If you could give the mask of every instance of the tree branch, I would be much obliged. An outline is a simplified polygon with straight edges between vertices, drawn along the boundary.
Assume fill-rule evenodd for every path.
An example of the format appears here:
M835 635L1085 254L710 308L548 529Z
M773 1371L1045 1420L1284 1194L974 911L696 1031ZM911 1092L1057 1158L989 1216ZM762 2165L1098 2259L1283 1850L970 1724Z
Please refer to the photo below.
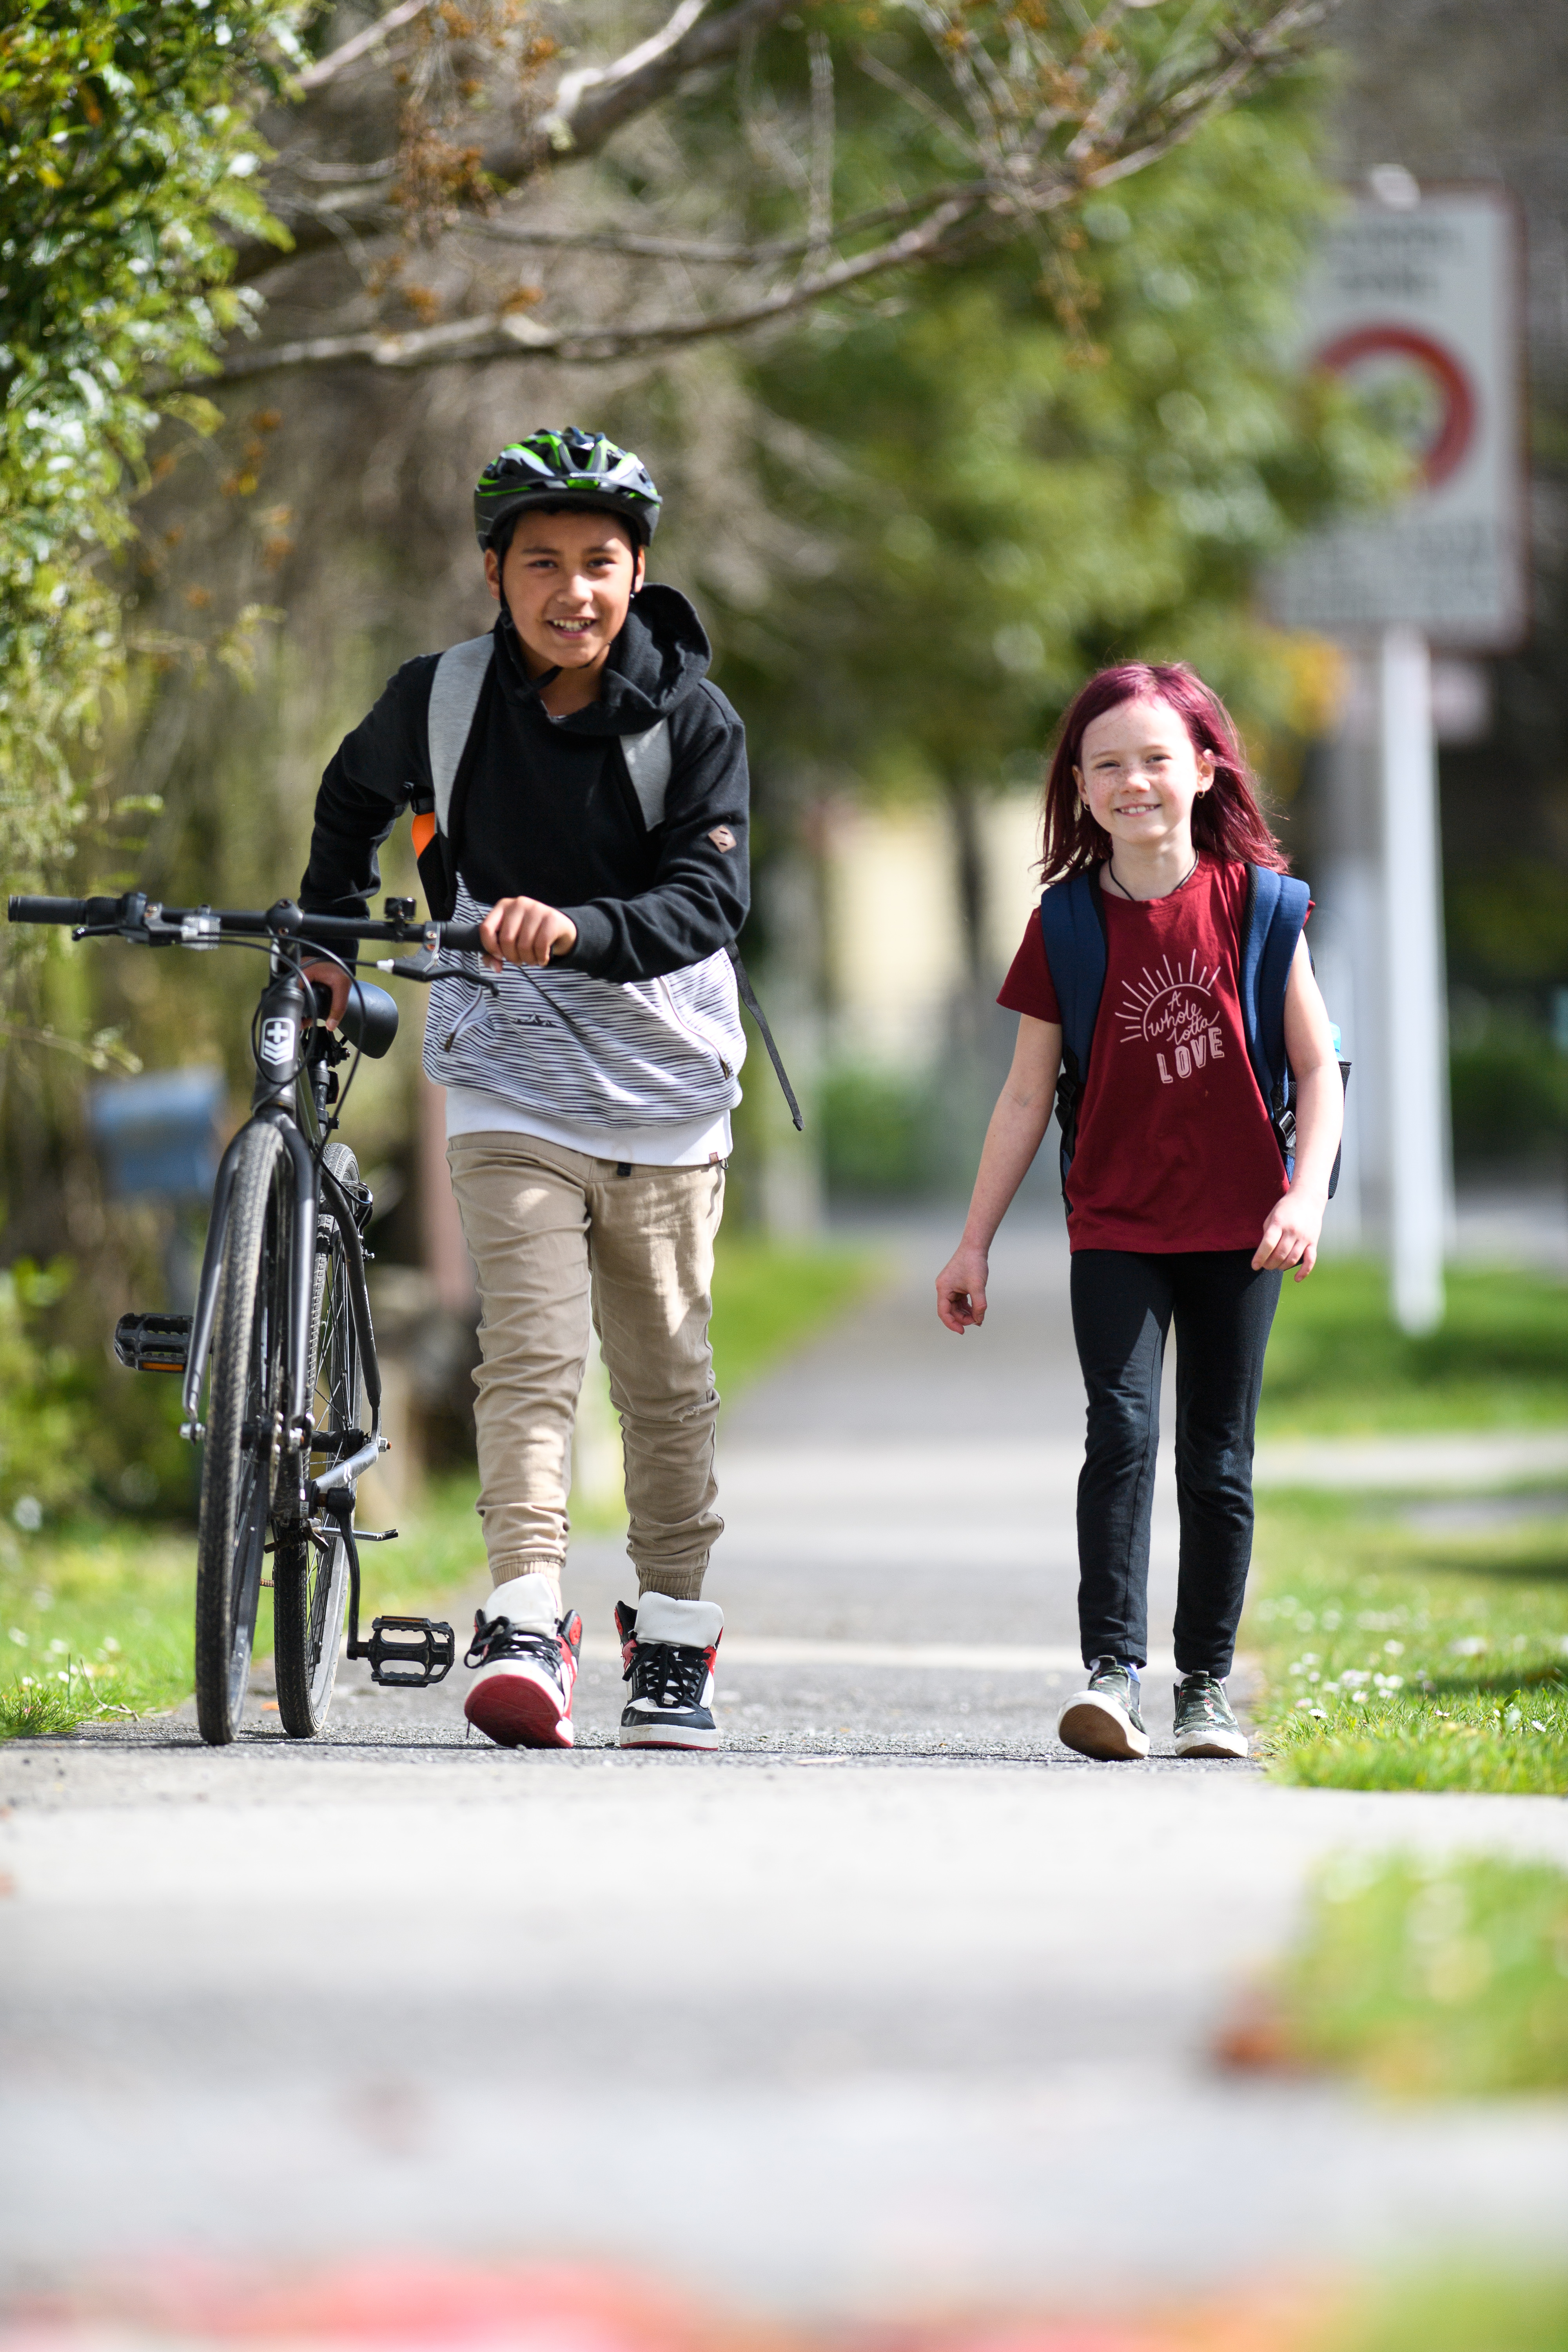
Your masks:
M736 335L766 325L890 270L945 258L959 247L965 231L992 206L991 190L982 187L957 196L937 209L924 224L868 251L807 274L765 295L714 313L653 320L623 328L586 325L545 329L526 311L493 313L399 334L382 330L302 339L276 346L233 352L218 375L192 380L197 387L285 371L366 361L382 367L405 369L516 356L520 350L571 362L603 362L721 336ZM1066 203L1077 191L1066 183L1053 203ZM1036 196L1036 209L1054 201Z
M479 216L462 224L462 234L523 247L594 250L691 263L748 267L800 257L819 247L821 240L814 236L729 244L655 236L608 228L578 230L531 226L493 216ZM838 244L878 228L918 217L953 199L973 193L968 187L949 184L899 204L886 205L839 223L832 231L832 242Z
M386 15L297 76L300 89L310 91L324 86L350 65L378 48L392 33L416 19L430 4L430 0L401 0Z
M565 361L601 362L742 333L769 325L891 271L942 261L978 244L998 245L1048 215L1157 162L1240 95L1299 59L1306 36L1331 12L1338 0L1270 0L1247 25L1232 24L1168 77L1130 75L1126 57L1110 60L1098 98L1084 86L1070 103L1045 106L1005 123L991 106L993 159L983 160L975 141L922 91L873 58L862 58L868 73L968 153L973 176L825 229L818 188L805 236L732 243L650 236L611 228L536 228L469 212L456 223L466 233L522 247L601 251L754 271L762 265L805 259L801 276L758 291L738 288L714 309L626 324L544 326L524 302L403 332L380 327L232 350L217 381L346 362L409 369L512 356L523 350ZM610 66L569 76L558 89L556 110L529 131L532 147L515 150L510 168L524 177L566 132L574 155L658 98L698 65L735 48L782 16L794 0L734 0L718 15L706 14L710 0L683 0L659 33ZM313 210L321 235L342 236L357 215L384 227L393 217L383 188L322 193ZM846 241L900 224L899 232L852 256L842 252ZM1064 157L1045 149L1064 121L1078 123ZM985 116L990 83L966 71L974 102ZM825 106L817 92L819 137Z
M479 169L500 188L516 187L563 155L580 158L595 152L623 123L649 110L696 69L732 58L744 44L769 30L797 0L734 0L718 15L704 14L708 0L685 0L660 33L607 66L564 77L550 110L522 129L498 131L479 156ZM325 246L334 237L314 202L291 200L286 187L270 190L269 202L294 234L292 252L281 257L276 247L247 240L238 247L235 276L242 283ZM384 186L343 190L331 206L339 222L372 229L386 226Z

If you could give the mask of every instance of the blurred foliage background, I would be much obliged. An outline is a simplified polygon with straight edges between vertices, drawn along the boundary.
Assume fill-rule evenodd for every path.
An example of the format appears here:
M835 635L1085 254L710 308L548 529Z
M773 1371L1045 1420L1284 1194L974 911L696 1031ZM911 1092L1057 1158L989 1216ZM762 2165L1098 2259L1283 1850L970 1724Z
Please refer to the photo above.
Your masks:
M758 818L758 909L747 947L766 967L799 955L769 875L810 856L816 812L831 798L936 803L951 826L976 991L986 982L975 811L1032 768L1076 678L1113 650L1186 651L1236 699L1287 785L1321 718L1325 678L1313 649L1275 638L1253 611L1255 566L1304 522L1389 488L1399 460L1340 394L1300 379L1287 359L1290 296L1332 197L1320 160L1331 72L1300 56L1213 95L1214 36L1271 12L1207 5L1172 33L1146 14L1117 26L1144 111L1113 123L1101 51L1022 6L932 18L874 8L760 9L733 62L692 74L595 142L583 127L570 208L530 162L562 26L514 5L426 11L406 32L339 66L373 12L212 0L33 0L0 35L0 116L8 171L0 360L5 403L0 832L8 888L145 888L170 900L260 905L298 887L320 767L399 660L485 624L466 501L476 467L505 438L542 420L590 416L647 457L668 501L658 569L699 601L752 740ZM189 1477L167 1451L170 1398L110 1369L104 1342L116 1313L163 1287L167 1218L109 1200L83 1123L86 1087L138 1065L219 1064L242 1107L251 960L166 961L33 933L4 941L6 1076L0 1108L8 1384L26 1404L0 1469L0 1507L183 1507ZM763 333L577 358L530 348L396 373L356 360L276 364L323 325L416 338L500 300L501 323L668 307L690 279L687 263L618 250L536 248L525 300L501 199L510 171L540 236L568 223L766 243L805 226L805 261L867 255L879 236L833 228L900 202L920 225L944 179L994 186L1011 137L1004 81L1028 69L1036 109L1062 126L1030 165L1046 194L925 260L811 301ZM827 1175L850 1192L951 1179L928 1113L934 1080L860 1079L849 1065L819 1088ZM357 1082L353 1141L382 1197L378 1254L416 1265L426 1253L413 1038ZM606 8L576 38L610 58L657 20ZM739 1213L766 1213L746 1160L752 1091L736 1175ZM709 298L715 316L748 298L755 256ZM1094 176L1121 136L1129 154L1101 192ZM387 887L410 887L405 850L393 849Z

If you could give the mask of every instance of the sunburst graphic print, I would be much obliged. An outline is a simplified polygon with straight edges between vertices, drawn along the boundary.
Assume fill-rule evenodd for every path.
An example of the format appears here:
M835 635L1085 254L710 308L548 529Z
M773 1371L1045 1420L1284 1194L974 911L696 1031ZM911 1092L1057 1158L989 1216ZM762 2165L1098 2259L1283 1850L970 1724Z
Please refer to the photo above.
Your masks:
M1145 966L1137 981L1125 983L1118 1012L1121 1044L1147 1043L1156 1047L1160 1076L1166 1084L1225 1057L1219 1013L1213 992L1218 968L1205 965L1194 950L1184 962L1166 956L1155 969Z

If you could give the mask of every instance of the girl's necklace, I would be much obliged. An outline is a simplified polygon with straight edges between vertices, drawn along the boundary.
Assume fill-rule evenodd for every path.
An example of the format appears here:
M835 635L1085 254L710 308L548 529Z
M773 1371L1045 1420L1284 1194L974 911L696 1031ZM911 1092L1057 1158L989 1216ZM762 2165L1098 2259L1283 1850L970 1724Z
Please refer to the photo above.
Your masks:
M1199 854L1194 854L1193 862L1185 873L1168 892L1154 895L1157 900L1174 895L1192 878L1199 861ZM1108 859L1107 866L1110 877L1116 889L1131 903L1151 903L1137 900L1115 875L1113 859Z

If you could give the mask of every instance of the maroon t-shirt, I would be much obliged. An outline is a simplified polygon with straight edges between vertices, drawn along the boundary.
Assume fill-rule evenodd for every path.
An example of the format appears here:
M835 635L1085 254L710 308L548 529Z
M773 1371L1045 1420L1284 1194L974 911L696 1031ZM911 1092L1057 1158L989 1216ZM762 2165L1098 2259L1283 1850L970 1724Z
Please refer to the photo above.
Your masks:
M1240 999L1239 943L1247 869L1204 853L1190 880L1164 898L1134 902L1103 892L1109 957L1068 1181L1070 1247L1163 1252L1256 1249L1266 1218L1287 1187L1283 1163L1247 1051ZM1036 913L998 997L1002 1006L1053 1024L1061 1018Z

